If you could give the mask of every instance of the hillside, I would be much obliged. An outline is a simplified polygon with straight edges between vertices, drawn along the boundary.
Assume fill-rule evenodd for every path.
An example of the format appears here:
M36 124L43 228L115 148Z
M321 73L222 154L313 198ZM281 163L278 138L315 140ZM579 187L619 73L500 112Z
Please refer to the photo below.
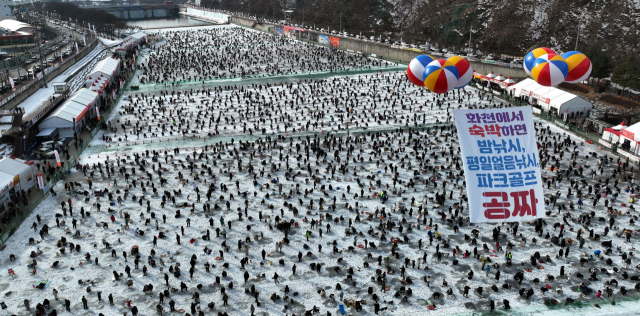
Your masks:
M389 37L395 41L401 40L423 46L425 42L456 50L468 47L470 30L472 45L483 52L523 56L532 48L543 45L562 51L575 49L577 31L580 24L580 49L592 45L599 46L617 59L640 50L640 30L635 26L640 24L640 0L522 0L518 1L502 0L453 0L447 1L431 0L215 0L203 2L206 6L246 12L265 18L279 20L284 18L283 8L293 9L292 23L335 29L341 28L350 33L371 36Z

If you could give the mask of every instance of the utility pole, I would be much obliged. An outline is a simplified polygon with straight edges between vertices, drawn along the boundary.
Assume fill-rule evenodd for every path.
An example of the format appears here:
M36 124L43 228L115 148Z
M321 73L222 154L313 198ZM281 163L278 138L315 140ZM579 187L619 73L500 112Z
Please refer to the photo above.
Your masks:
M472 32L472 28L470 28L470 34L469 45L468 56L471 55L472 55L472 44L471 40Z
M46 65L44 65L43 60L41 49L42 44L41 44L39 45L38 46L38 51L40 56L40 60L41 64L43 77L44 87L48 88L46 76ZM46 20L42 19L41 21L42 25L41 26L42 28L40 36L40 43L43 43L42 37L44 34L44 32L46 24Z
M575 51L577 51L578 47L580 32L581 19L580 17L579 21L577 33L575 48Z

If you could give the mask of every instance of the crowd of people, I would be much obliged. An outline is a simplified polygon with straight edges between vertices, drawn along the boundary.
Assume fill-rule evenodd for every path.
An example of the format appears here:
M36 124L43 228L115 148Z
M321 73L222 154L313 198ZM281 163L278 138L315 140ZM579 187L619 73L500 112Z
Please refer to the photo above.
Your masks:
M137 140L180 137L187 136L232 134L267 135L274 133L285 133L315 131L332 131L350 129L384 128L388 126L406 126L415 127L448 122L452 119L447 109L478 106L480 101L492 101L493 97L466 90L457 90L449 97L440 99L406 81L403 73L396 72L337 77L320 80L305 79L290 83L276 83L254 84L247 86L222 86L213 88L178 91L161 90L155 93L141 93L122 106L117 116L109 121L107 137L118 142ZM491 105L499 106L501 102L496 102Z
M139 66L141 73L139 77L140 83L172 83L188 81L205 81L215 79L312 73L321 72L331 72L389 66L389 62L326 47L311 44L287 38L254 31L240 27L221 27L216 28L181 31L171 31L162 33L166 41L163 45L155 45Z
M638 224L633 202L639 189L635 182L636 166L547 123L535 122L545 190L546 218L530 222L470 224L463 162L450 111L455 108L496 108L510 105L470 87L440 96L413 87L401 73L381 73L278 84L254 84L175 92L140 93L120 105L103 134L118 141L172 135L257 134L259 141L231 139L186 148L177 142L145 149L141 144L132 151L83 155L74 169L12 237L3 252L10 259L0 262L10 273L11 283L42 278L33 291L23 292L24 306L12 299L7 308L16 313L34 306L41 315L86 309L101 315L185 313L189 315L337 315L346 308L368 315L391 315L407 313L451 313L517 308L531 304L561 305L600 299L602 304L640 291L635 245ZM265 35L250 34L245 38L228 38L209 30L175 36L177 47L206 49L205 39L222 51L226 43L243 43ZM174 80L188 72L168 62L154 61L164 71ZM259 63L261 50L239 52L249 65ZM289 132L315 129L328 132L300 136ZM350 129L343 137L331 133ZM177 49L168 54L188 54Z

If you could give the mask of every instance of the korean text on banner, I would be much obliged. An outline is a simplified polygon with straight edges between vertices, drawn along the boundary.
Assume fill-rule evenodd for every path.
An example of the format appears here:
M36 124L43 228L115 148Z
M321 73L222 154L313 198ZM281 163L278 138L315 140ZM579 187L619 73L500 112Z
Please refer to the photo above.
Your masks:
M57 164L57 167L61 167L61 163L58 151L56 149L54 152Z
M98 107L96 107L96 114L99 121L100 119L100 113Z
M470 218L472 223L487 222L509 222L526 221L545 217L543 187L531 107L518 107L509 109L470 110L460 109L453 111L459 138L469 201Z

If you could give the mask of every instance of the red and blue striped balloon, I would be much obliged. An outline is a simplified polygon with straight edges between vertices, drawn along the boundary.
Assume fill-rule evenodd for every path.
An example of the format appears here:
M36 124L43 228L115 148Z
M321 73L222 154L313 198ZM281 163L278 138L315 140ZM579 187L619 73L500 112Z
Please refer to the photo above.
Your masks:
M435 93L446 93L454 89L458 83L459 73L455 65L450 61L442 59L438 59L428 64L424 71L424 79L425 77L424 85L431 91Z
M570 83L578 83L588 78L592 70L592 64L587 56L580 52L576 51L571 51L562 55L568 65L569 69L568 75L564 80Z
M407 69L407 77L413 84L417 86L424 87L424 70L428 64L434 61L434 58L428 55L419 55L411 61Z
M548 59L544 58L540 58L536 59L531 70L531 77L539 84L545 86L554 86L559 84L565 80L569 71L569 66L562 56L556 55Z

